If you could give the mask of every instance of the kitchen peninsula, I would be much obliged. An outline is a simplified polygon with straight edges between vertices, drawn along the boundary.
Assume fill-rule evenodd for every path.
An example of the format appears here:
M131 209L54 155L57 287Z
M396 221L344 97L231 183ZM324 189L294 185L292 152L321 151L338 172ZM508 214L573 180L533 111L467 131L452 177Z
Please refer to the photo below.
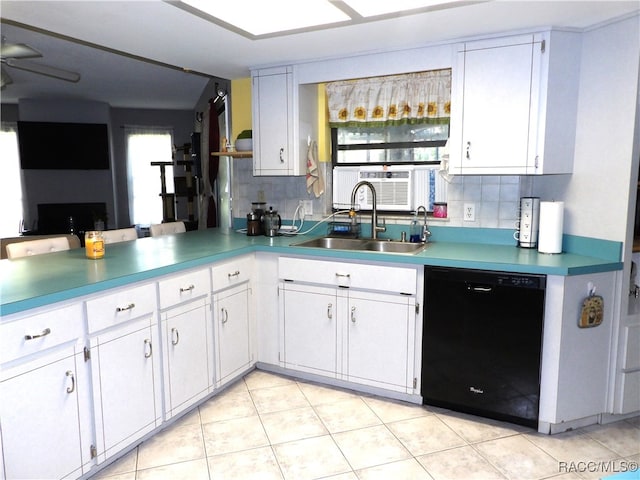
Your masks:
M416 255L371 253L296 247L290 245L310 237L253 237L211 229L108 245L104 260L87 260L82 249L0 262L2 297L0 348L4 470L38 477L44 464L49 472L72 478L87 477L255 367L421 404L420 373L424 265L543 274L547 275L539 431L549 433L606 420L605 398L612 312L606 308L603 325L589 329L577 329L578 303L594 287L608 306L613 303L613 276L622 268L619 244L589 239L567 239L569 254L547 255L506 244L455 242L455 229L434 227L433 243ZM406 315L403 352L391 344L374 345L376 355L401 359L391 382L380 372L367 372L367 360L340 370L310 369L292 362L283 327L284 290L292 275L300 277L303 284L331 291L323 285L341 275L335 295L350 289L373 303L383 294ZM52 438L64 448L47 454ZM378 284L370 283L367 277L378 274L384 280ZM603 259L583 254L587 250L602 253ZM46 390L59 388L59 399Z

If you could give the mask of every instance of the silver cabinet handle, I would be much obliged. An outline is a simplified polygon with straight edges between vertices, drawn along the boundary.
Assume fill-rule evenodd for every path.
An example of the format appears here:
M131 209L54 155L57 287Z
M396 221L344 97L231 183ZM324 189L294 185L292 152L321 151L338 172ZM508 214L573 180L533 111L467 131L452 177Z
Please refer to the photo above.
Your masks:
M69 393L69 394L74 392L75 390L75 378L74 373L70 370L69 369L66 373L66 376L71 378L71 386L69 387L67 387L66 392Z
M130 310L134 308L135 307L135 303L129 303L129 304L123 307L118 307L116 308L116 312L121 312Z
M144 357L146 358L150 358L152 355L152 345L151 340L147 339L145 339L144 342L145 348L145 352ZM148 352L146 348L146 347L148 346Z
M357 307L353 306L351 308L351 320L354 324L356 321L356 308Z
M28 335L28 334L24 336L25 340L30 340L40 338L48 335L51 333L51 329L49 328L45 328L40 334L30 335Z
M468 141L466 145L466 159L470 160L470 152L471 142Z
M284 148L280 148L279 153L279 158L281 163L283 163L285 162L284 157Z
M238 270L236 271L228 274L228 278L231 279L233 277L238 277L240 275L240 271Z
M179 342L179 331L176 329L178 328L172 328L171 331L171 335L172 339L171 341L172 345L176 346Z
M192 284L189 285L185 287L181 287L180 289L180 293L182 293L194 290L195 288L196 287Z
M335 275L337 277L339 277L350 278L350 274L346 273L348 274L336 272Z
M221 309L221 313L222 323L224 324L228 322L228 312L225 307Z
M332 311L332 305L330 302L327 307L327 317L330 319L332 319L333 316Z

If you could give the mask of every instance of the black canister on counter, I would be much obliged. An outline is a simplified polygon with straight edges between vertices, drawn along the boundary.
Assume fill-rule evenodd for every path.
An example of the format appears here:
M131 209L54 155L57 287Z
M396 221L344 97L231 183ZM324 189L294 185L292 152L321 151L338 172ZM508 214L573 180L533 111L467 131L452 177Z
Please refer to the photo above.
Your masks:
M252 213L247 214L247 236L257 236L263 234L263 230L262 226L261 215L255 212L250 212Z

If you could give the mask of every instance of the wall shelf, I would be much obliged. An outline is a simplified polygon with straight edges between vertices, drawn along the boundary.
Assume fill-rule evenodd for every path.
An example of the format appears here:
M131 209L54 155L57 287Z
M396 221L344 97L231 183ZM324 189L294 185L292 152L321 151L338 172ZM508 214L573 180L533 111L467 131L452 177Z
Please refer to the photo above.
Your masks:
M224 156L234 158L252 158L253 156L253 152L251 151L238 151L236 152L213 152L212 151L211 156Z

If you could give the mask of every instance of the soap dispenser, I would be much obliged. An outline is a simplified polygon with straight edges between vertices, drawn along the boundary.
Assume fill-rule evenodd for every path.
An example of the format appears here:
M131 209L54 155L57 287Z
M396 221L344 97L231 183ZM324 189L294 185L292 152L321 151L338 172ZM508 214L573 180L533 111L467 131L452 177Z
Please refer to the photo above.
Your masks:
M411 221L410 230L409 241L412 243L421 243L421 228L418 222L416 213Z

